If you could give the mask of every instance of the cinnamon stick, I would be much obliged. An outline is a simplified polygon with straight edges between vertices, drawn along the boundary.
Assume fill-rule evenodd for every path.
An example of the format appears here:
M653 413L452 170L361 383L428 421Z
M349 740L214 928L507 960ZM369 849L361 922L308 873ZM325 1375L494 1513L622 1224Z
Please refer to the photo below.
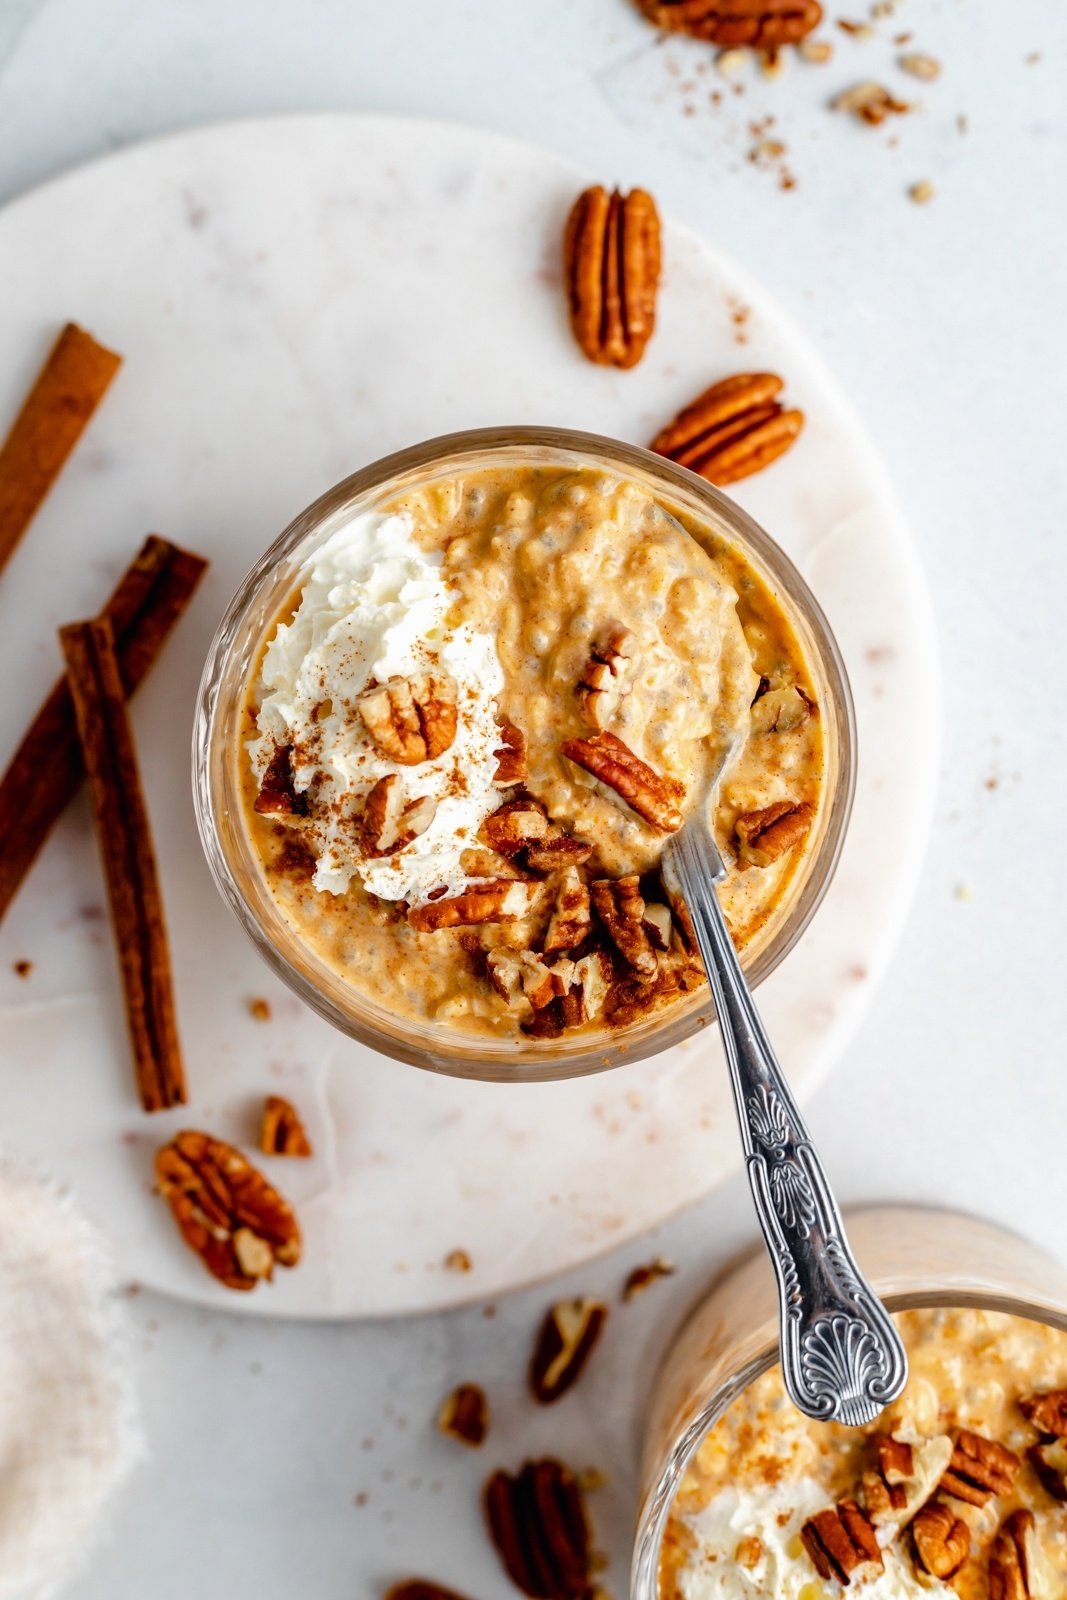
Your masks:
M121 357L97 343L90 334L70 322L62 330L0 449L0 571L6 564L73 449L121 363Z
M106 617L61 628L60 634L108 889L114 935L122 971L127 1020L143 1108L149 1113L184 1103L186 1095L176 1021L166 929L149 823L143 796L112 626Z
M0 921L6 912L52 828L78 790L85 774L69 686L65 675L59 679L37 713L0 782ZM193 593L207 565L203 559L153 535L148 538L107 601L104 611L115 636L122 682L127 695L132 694L147 673Z

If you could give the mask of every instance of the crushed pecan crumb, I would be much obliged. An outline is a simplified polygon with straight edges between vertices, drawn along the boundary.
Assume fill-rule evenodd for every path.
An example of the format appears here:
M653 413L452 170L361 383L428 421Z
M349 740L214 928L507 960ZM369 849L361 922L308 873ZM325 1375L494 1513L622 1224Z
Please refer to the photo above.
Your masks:
M896 99L885 86L873 81L867 81L854 86L838 95L831 102L831 109L851 114L868 126L879 126L891 115L901 115L909 113L913 108L909 103Z
M586 1299L574 1299L554 1304L546 1315L538 1334L530 1364L529 1381L534 1398L543 1404L550 1404L561 1398L579 1378L602 1332L608 1313L607 1307L601 1303Z
M571 325L576 341L589 361L627 369L639 363L654 330L656 297L660 270L660 225L655 203L646 190L636 189L626 196L616 189L610 196L602 186L595 186L583 192L573 206L566 225L563 248L564 277L569 300Z
M483 1389L475 1384L468 1383L457 1386L443 1401L438 1413L437 1424L441 1432L470 1448L479 1448L487 1437L489 1426L488 1403Z
M918 52L904 53L899 57L898 64L903 71L923 81L934 81L940 76L942 68L939 61L930 55Z
M649 448L717 485L726 486L763 470L794 444L804 425L804 413L797 409L784 409L778 398L784 381L774 373L742 373L715 383L679 412L676 418L653 439Z
M470 1272L473 1268L472 1258L465 1249L457 1248L449 1252L446 1256L443 1264L446 1270L464 1273Z
M271 1095L265 1098L260 1130L259 1147L266 1154L297 1158L310 1158L313 1154L313 1148L299 1115L292 1103L284 1097Z
M647 1290L656 1282L675 1273L676 1268L660 1256L649 1263L635 1267L628 1275L622 1291L622 1301L629 1302Z

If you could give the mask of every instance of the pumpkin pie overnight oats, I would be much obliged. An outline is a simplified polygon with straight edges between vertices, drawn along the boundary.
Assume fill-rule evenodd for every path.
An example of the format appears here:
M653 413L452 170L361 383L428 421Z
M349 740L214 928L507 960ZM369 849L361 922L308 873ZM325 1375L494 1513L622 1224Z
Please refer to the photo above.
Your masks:
M601 468L512 463L459 472L352 515L314 553L254 660L238 739L245 823L270 894L288 925L348 984L390 1011L478 1035L555 1037L569 1030L616 1030L680 999L704 982L680 912L673 912L657 872L663 845L725 758L714 819L729 872L722 899L733 937L742 950L765 935L782 912L823 804L825 753L818 695L787 613L742 552L691 519L674 520L643 484Z

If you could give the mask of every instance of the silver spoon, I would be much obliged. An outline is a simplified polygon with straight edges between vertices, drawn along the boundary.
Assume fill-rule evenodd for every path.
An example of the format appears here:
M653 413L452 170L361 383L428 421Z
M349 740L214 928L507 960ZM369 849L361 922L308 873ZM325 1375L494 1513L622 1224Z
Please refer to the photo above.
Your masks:
M714 1001L729 1066L750 1185L761 1229L775 1270L779 1298L781 1365L786 1390L798 1410L813 1418L856 1426L870 1422L901 1393L907 1379L907 1359L898 1331L854 1259L824 1169L771 1046L740 965L714 888L727 874L708 821L708 799L734 752L728 751L701 803L665 847L662 864L668 889L679 889L688 909Z

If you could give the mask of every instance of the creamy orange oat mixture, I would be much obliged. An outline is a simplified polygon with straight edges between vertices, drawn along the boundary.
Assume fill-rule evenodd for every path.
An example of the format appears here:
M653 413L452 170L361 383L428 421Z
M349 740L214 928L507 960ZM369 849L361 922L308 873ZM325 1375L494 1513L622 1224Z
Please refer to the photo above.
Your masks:
M940 1594L978 1600L1059 1600L1067 1593L1067 1445L1049 1429L1067 1430L1067 1335L1032 1321L976 1308L909 1311L896 1316L908 1351L911 1377L903 1394L875 1423L861 1429L811 1422L796 1411L784 1392L779 1367L772 1368L737 1400L704 1440L674 1502L661 1560L661 1600L823 1600L846 1589L860 1600L895 1600ZM1011 1587L1016 1556L1024 1545L1029 1559L1019 1563L1028 1587ZM845 1544L833 1510L853 1501L857 1512L844 1513ZM873 1537L880 1558L865 1562L862 1545Z
M371 1002L474 1033L554 1036L568 1028L615 1029L694 990L703 976L657 875L662 845L727 756L713 819L730 874L721 901L739 948L767 935L784 908L816 827L824 787L824 734L814 688L790 620L742 554L701 526L672 520L640 485L604 471L520 466L471 472L394 499L333 534L268 639L249 688L240 747L247 824L274 900L303 940Z

